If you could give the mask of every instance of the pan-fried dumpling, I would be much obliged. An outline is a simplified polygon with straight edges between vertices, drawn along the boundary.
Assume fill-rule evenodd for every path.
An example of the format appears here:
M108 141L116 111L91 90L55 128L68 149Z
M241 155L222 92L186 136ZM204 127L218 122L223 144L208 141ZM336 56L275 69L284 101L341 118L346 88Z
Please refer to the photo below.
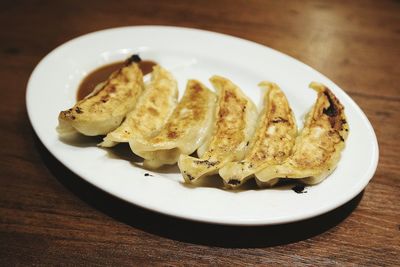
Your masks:
M125 66L115 72L103 83L97 87L94 93L76 103L73 107L65 111L60 112L59 117L59 126L56 128L60 135L78 132L88 136L105 135L119 126L127 113L131 111L134 107L138 98L144 89L142 73L135 61L138 57L134 56L127 60Z
M100 145L104 147L111 147L121 142L127 142L133 138L152 136L158 133L161 128L166 122L176 106L178 94L178 88L177 83L172 74L160 66L157 65L153 67L152 77L144 92L140 97L134 109L126 117L123 123L116 129L108 134Z
M343 106L331 91L322 84L313 82L309 86L318 92L318 96L315 104L307 116L303 130L297 138L293 150L293 154L281 164L271 165L257 173L256 176L260 181L265 182L280 177L302 179L303 183L314 184L318 183L328 176L335 168L340 158L341 151L344 149L346 139L348 134L348 126L345 115Z
M264 96L264 109L260 115L256 131L250 143L250 148L244 159L238 162L231 162L226 164L223 168L219 170L219 174L223 179L226 186L233 188L238 186L251 177L258 171L270 164L279 164L290 155L297 135L297 129L295 119L285 95L275 83L263 82L259 85L269 89Z
M249 98L243 94L239 88L229 80L219 76L213 76L210 80L217 91L219 96L218 104L215 115L215 128L208 140L198 151L200 158L196 158L186 155L181 155L177 163L186 182L193 182L202 177L214 174L228 162L241 160L244 156L249 144L249 141L253 133L257 118L257 110L255 106Z
M176 164L180 154L192 154L202 144L207 132L212 124L213 115L215 106L216 98L215 94L199 82L195 80L189 80L184 94L181 100L163 128L157 135L150 138L134 138L129 141L130 147L134 153L144 158L144 167L149 168L157 168L166 164Z

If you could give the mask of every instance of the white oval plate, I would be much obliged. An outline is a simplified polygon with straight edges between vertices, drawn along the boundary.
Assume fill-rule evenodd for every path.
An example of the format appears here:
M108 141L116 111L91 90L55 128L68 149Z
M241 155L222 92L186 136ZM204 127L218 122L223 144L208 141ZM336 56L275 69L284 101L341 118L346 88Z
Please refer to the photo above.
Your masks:
M30 78L27 88L26 100L29 117L33 127L41 141L54 156L67 167L82 178L105 191L129 202L154 211L182 218L212 223L238 225L262 225L284 223L305 219L327 212L345 203L362 191L372 177L376 169L378 158L378 147L376 137L371 124L356 103L341 89L327 78L310 67L286 55L259 44L227 35L195 29L158 26L138 26L112 29L91 33L65 43L50 53L37 65ZM229 191L212 187L190 187L185 185L181 176L175 167L161 173L152 172L136 167L125 159L113 157L105 150L92 145L74 145L63 142L59 139L55 129L58 123L57 117L60 111L71 107L75 101L77 87L84 76L96 67L119 60L123 60L133 53L139 53L142 58L154 60L172 71L178 80L181 96L188 78L196 78L210 86L208 78L215 74L226 76L238 85L256 103L260 102L260 89L256 86L262 79L278 83L286 94L300 125L302 124L301 118L314 103L317 94L307 87L311 81L322 82L333 91L345 107L350 127L350 134L338 166L332 175L316 186L308 187L306 194L297 194L288 188L256 189L236 191ZM143 176L147 172L155 176Z

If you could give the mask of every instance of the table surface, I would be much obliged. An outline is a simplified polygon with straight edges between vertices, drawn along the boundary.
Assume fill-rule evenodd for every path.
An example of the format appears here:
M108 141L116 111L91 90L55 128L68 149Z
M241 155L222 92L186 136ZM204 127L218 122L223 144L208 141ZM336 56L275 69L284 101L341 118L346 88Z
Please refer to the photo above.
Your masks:
M3 3L0 12L0 55L0 78L3 85L0 91L1 146L0 157L0 265L54 264L81 265L171 265L192 264L245 265L249 264L278 265L400 265L400 164L400 99L399 95L400 71L400 1L221 1L208 1L8 1ZM30 125L25 106L25 93L27 81L31 72L40 59L57 46L79 35L102 29L129 25L171 25L197 28L220 32L248 39L266 45L303 61L332 79L356 101L367 115L375 129L380 147L380 162L374 178L360 195L340 208L313 219L285 225L258 227L232 227L203 224L176 219L150 212L126 203L95 188L73 174L52 157L37 138Z

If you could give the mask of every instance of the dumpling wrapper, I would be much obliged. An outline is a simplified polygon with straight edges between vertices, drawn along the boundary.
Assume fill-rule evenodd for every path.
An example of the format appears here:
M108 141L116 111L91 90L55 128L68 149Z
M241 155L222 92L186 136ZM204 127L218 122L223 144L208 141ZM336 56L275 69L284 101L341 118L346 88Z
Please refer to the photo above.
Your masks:
M122 124L115 130L107 134L100 146L105 147L111 147L122 142L127 142L133 138L139 138L153 136L157 134L170 116L177 104L178 90L178 85L172 74L157 64L153 69L150 82L143 93L140 97L135 107L126 117Z
M217 173L219 169L229 162L241 160L244 156L249 144L250 139L253 133L257 118L257 109L253 103L237 86L227 79L219 76L213 76L210 80L217 91L219 99L216 111L214 115L216 117L214 129L206 142L198 150L199 159L186 155L181 155L177 163L186 182L191 183L196 181L197 179Z
M348 126L343 106L331 91L321 83L312 82L309 87L318 92L317 100L313 107L307 116L304 127L300 134L297 138L293 150L293 154L289 157L281 164L271 165L256 173L256 178L263 182L267 182L276 178L288 178L301 179L304 183L311 184L315 184L320 182L328 176L335 168L340 158L341 152L345 146L345 141L348 135Z
M295 118L285 95L275 83L261 82L260 86L267 89L263 99L264 106L259 118L255 133L250 142L250 148L244 159L238 162L229 162L223 168L219 170L219 174L223 179L226 186L232 188L238 187L248 179L254 176L257 171L261 170L270 164L278 164L283 162L291 153L297 134L297 130ZM271 182L276 182L277 179Z
M168 165L175 164L181 154L187 155L193 153L203 142L205 137L211 127L216 100L216 95L202 84L195 80L189 80L184 94L174 111L162 129L157 135L150 138L134 138L129 141L131 149L134 153L144 158L144 167L153 169L168 164Z
M125 66L110 75L107 80L96 87L93 93L78 102L71 108L65 111L60 112L59 117L59 123L57 130L60 135L65 135L78 132L88 136L104 135L117 128L125 117L127 113L131 111L136 104L138 98L144 90L143 75L135 61L137 57L132 57L126 61Z

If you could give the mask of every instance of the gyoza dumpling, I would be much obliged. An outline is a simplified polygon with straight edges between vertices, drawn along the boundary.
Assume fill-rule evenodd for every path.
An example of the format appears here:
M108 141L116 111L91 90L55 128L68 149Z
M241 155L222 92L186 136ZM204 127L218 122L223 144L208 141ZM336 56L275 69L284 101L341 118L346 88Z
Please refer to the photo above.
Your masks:
M156 136L149 138L134 138L129 141L132 151L136 154L144 158L144 166L148 168L157 168L163 165L176 163L180 154L191 154L202 144L207 132L212 124L213 115L215 106L216 98L215 94L199 82L195 80L189 80L187 84L186 90L181 100L167 122Z
M257 117L257 109L250 99L234 84L229 80L219 76L213 76L210 80L217 91L219 96L218 104L215 115L215 127L207 142L197 151L200 158L196 158L186 155L181 155L177 163L186 182L193 182L202 177L214 174L228 162L241 160L244 156L249 144L249 141L253 133Z
M312 184L318 183L328 176L335 168L340 158L341 151L343 150L348 133L348 126L344 112L344 107L330 90L322 84L313 82L309 86L318 92L318 96L315 104L307 116L303 130L297 138L293 150L293 154L281 164L271 165L257 173L256 176L260 181L265 182L280 177L302 179L305 183Z
M117 128L121 123L127 113L131 111L134 107L138 98L144 89L142 73L135 61L139 58L134 56L126 61L125 66L112 74L106 81L96 88L95 92L78 102L71 108L65 111L60 112L59 117L59 126L56 128L60 135L72 133L77 131L88 136L104 135Z
M275 83L263 82L259 85L269 89L264 96L264 108L259 117L256 131L250 142L250 148L244 159L238 162L231 162L226 164L223 168L219 170L219 174L223 179L226 186L231 188L239 186L256 172L262 169L269 164L279 164L289 156L294 145L297 133L297 129L295 119L285 95Z
M134 109L126 117L123 123L116 129L108 134L100 145L104 147L110 147L122 142L127 142L133 138L140 138L156 135L163 125L164 125L176 106L178 94L178 88L177 83L172 74L160 66L157 65L153 67L152 77L144 92L140 97Z

